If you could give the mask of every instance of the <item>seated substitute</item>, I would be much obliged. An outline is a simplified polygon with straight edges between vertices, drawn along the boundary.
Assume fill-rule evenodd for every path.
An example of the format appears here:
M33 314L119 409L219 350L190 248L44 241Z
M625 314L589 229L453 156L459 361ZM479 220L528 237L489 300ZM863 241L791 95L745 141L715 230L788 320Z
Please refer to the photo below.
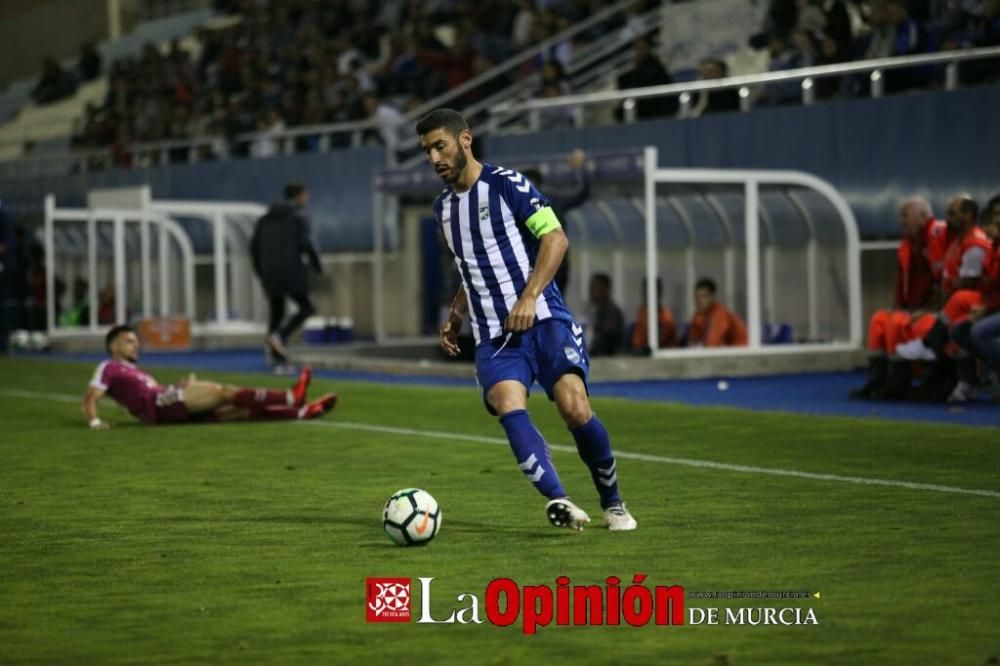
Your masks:
M590 357L603 356L613 356L621 350L624 338L624 320L621 310L613 301L611 295L611 284L610 277L603 273L596 273L591 276L589 288L590 294L591 316L591 327L592 331L589 349Z
M640 291L640 304L637 309L636 316L630 339L630 348L633 354L649 354L651 350L648 340L648 310L646 298L647 294L647 280L643 278ZM662 298L662 280L657 277L656 286L658 329L659 349L677 347L677 335L675 321L672 311L660 302Z
M933 324L933 315L928 314L940 298L941 282L948 237L946 222L935 219L930 204L921 197L910 197L901 204L899 211L901 238L897 251L892 307L878 309L872 316L868 328L868 370L865 384L851 391L849 397L857 399L892 399L904 397L909 393L911 381L911 363L896 354L896 347L901 342L926 333Z
M962 194L953 198L949 204L947 219L949 240L943 261L941 291L946 300L942 308L936 313L927 313L915 322L910 337L899 341L895 350L899 357L908 361L919 360L930 362L930 368L925 372L914 398L936 400L952 397L961 402L963 390L952 396L959 383L958 373L968 380L975 372L972 368L975 362L963 349L949 342L952 329L968 320L970 312L981 307L993 252L992 242L977 224L978 206L969 194Z
M99 364L83 398L82 409L91 429L107 429L111 425L98 416L97 403L106 394L143 423L149 425L238 420L286 420L318 418L331 410L337 401L336 393L327 394L312 402L307 402L307 391L311 376L309 368L303 368L294 387L288 390L240 387L199 380L193 375L175 385L162 386L150 375L137 367L140 343L134 330L126 325L113 326L106 336L105 345L112 358Z
M702 278L696 283L695 292L696 312L689 326L687 338L687 347L698 347L746 346L748 342L746 326L742 320L716 300L717 287L714 281L709 278Z

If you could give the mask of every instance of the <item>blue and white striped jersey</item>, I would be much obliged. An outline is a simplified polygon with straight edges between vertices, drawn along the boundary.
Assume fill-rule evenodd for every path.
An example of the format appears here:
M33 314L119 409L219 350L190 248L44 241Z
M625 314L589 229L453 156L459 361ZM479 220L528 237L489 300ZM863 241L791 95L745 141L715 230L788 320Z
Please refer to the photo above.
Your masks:
M434 213L452 251L468 298L472 326L478 344L504 335L503 324L524 288L534 267L540 242L532 230L538 226L527 222L538 212L550 207L549 201L521 173L483 162L483 170L477 182L466 192L456 193L452 187L446 188L434 201ZM537 300L536 322L551 318L569 321L573 319L555 283L550 281Z

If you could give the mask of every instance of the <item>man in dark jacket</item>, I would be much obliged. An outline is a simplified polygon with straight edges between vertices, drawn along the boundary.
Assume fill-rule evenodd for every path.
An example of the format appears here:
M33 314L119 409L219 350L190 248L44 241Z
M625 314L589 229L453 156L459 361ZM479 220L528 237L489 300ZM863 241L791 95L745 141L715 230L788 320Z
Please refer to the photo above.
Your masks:
M619 90L670 84L672 79L664 65L654 52L648 38L640 37L633 43L633 68L618 77L617 86ZM678 105L677 97L672 96L638 99L636 103L636 119L641 120L656 117L675 115ZM621 114L621 109L616 113Z
M307 258L310 267L318 274L322 272L318 253L310 235L310 223L303 211L308 202L309 192L305 185L294 183L286 186L284 191L285 201L274 205L258 220L251 242L251 255L255 271L268 298L270 311L269 334L266 341L273 361L281 363L289 359L284 343L316 310L308 296L306 268L302 256ZM298 311L283 325L286 297L296 302Z
M609 275L602 273L596 273L591 276L589 288L590 294L591 334L590 345L588 350L591 357L616 355L623 347L625 327L623 313L611 298L611 281Z

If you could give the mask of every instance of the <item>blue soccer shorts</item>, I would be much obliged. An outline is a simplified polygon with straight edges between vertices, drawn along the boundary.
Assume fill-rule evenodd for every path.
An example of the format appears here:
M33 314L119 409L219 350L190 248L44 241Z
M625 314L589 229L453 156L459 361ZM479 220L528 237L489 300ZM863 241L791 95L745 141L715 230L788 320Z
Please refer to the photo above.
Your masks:
M476 373L484 404L491 414L497 415L487 401L489 390L500 381L515 380L523 384L529 392L535 380L544 389L549 399L554 400L553 390L556 383L564 374L573 373L581 377L588 392L589 359L583 340L583 328L574 322L547 318L526 331L511 334L509 340L506 335L481 343L476 350Z

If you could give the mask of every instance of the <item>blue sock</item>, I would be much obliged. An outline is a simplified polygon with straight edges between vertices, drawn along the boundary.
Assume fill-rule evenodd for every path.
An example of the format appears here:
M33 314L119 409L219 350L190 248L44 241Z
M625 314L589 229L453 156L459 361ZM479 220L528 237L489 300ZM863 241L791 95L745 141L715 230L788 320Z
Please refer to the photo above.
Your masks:
M551 461L549 450L545 440L533 424L526 410L515 410L498 419L505 430L512 450L520 468L541 494L550 499L565 497L566 495L556 470Z
M570 430L575 440L580 457L590 470L594 484L600 496L602 509L621 501L617 486L616 463L611 450L610 439L607 431L595 413L586 424Z

